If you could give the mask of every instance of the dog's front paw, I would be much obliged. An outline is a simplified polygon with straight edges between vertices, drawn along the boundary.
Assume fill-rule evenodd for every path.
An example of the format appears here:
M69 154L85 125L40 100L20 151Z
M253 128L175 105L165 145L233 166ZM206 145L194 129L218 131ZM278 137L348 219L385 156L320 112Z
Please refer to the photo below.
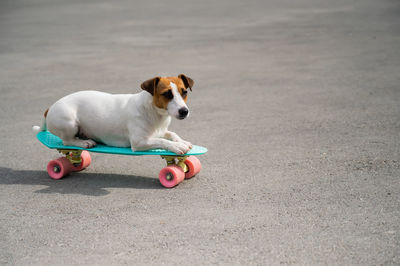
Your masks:
M177 154L184 154L188 152L191 148L186 144L182 142L176 142L178 143L174 143L174 144L169 150Z
M182 140L182 143L186 144L189 148L189 150L193 148L193 147L192 143L188 142L189 141Z

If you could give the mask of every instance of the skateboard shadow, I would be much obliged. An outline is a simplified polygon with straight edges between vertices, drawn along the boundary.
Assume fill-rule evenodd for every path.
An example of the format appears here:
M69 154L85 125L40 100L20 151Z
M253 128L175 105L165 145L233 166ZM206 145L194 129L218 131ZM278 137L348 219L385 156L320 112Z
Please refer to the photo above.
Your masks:
M93 196L103 196L110 193L106 188L121 188L144 189L163 189L157 178L128 175L109 174L97 173L84 173L74 172L67 176L59 180L54 180L49 177L46 171L14 170L10 168L0 167L0 184L11 185L40 185L47 186L34 192L37 193L49 193L72 194L79 194Z

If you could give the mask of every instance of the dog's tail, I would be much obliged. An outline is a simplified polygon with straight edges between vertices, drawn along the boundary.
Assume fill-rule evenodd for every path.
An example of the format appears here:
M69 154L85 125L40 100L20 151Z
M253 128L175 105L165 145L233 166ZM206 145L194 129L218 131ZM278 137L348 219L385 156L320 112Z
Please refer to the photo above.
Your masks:
M39 133L41 131L46 131L47 129L46 116L47 118L48 109L47 109L44 114L44 117L42 119L42 125L40 126L33 126L32 129L34 133L35 131L35 134Z

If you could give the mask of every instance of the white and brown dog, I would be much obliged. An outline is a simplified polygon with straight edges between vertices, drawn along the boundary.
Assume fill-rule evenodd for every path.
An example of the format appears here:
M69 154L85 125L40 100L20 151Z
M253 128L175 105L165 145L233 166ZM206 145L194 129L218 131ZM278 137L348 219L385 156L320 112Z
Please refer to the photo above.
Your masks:
M46 129L63 140L63 144L88 148L95 146L97 141L111 146L124 147L131 147L133 151L159 148L166 149L178 154L184 154L192 148L192 144L182 139L175 133L167 130L172 116L178 119L183 119L189 116L189 110L186 104L188 91L194 84L193 80L182 74L177 77L156 77L141 83L142 92L135 94L111 94L95 91L82 91L65 96L53 104L46 112L42 128L36 126L32 129L37 131Z

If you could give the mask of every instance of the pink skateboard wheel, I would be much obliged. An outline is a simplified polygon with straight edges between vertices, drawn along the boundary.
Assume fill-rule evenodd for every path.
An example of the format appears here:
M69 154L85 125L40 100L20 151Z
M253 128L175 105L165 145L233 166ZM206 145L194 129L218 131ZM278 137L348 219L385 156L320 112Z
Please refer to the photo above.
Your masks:
M72 170L73 166L68 159L64 157L60 157L60 158L50 161L47 166L47 171L49 175L52 179L60 179L65 176L69 174Z
M179 166L175 165L171 165L162 169L159 174L159 178L160 182L163 186L167 188L171 188L175 186L184 180L185 176L185 174L181 168Z
M201 164L199 159L195 156L189 156L185 161L184 163L186 164L188 168L188 172L185 173L185 179L187 179L191 178L200 172L201 168Z
M85 150L81 152L81 159L82 161L80 165L76 166L73 165L73 171L80 171L88 167L91 163L91 156L89 152Z

